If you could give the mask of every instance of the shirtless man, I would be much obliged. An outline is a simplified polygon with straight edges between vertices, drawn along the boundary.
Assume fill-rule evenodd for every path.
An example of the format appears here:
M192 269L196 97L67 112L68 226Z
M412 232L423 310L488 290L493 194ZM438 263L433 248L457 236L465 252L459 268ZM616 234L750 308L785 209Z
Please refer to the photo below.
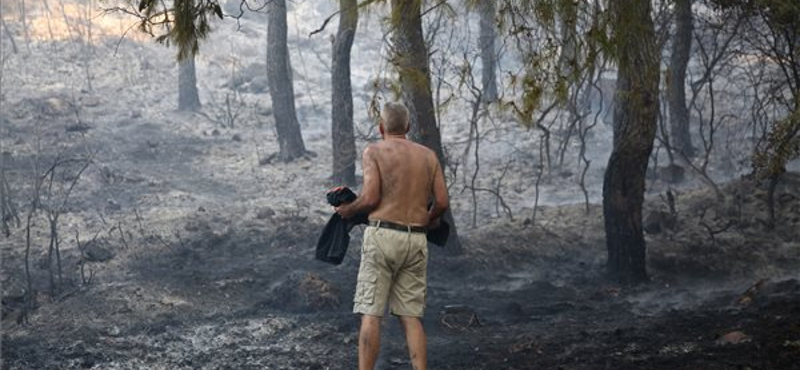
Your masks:
M363 153L363 184L361 193L355 201L335 208L343 218L369 212L370 225L365 230L353 312L362 314L359 342L359 370L373 370L380 348L380 325L387 303L391 313L399 318L404 329L412 365L415 370L426 370L426 338L420 319L423 315L426 298L427 251L426 228L433 225L449 205L443 174L436 154L430 149L405 139L409 128L409 114L404 105L397 103L386 103L381 113L380 130L384 140L368 146ZM434 201L430 211L426 205L432 196Z

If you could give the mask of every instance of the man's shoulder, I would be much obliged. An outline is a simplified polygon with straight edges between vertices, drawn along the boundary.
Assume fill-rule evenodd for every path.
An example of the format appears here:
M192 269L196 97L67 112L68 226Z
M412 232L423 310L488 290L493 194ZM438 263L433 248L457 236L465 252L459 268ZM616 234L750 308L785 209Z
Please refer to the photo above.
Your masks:
M429 155L435 155L435 152L431 149L424 145L411 141L410 142L414 148Z
M410 154L409 152L425 153L424 155L436 158L436 153L429 148L421 144L409 140L402 143L398 142L382 141L371 143L366 146L364 150L364 155L378 155L393 146L393 153L397 150Z
M435 151L428 147L420 144L417 144L421 147L429 161L433 161L438 164L438 157Z
M381 142L374 142L366 145L363 151L363 155L373 155L377 152L381 150L381 145L380 147Z

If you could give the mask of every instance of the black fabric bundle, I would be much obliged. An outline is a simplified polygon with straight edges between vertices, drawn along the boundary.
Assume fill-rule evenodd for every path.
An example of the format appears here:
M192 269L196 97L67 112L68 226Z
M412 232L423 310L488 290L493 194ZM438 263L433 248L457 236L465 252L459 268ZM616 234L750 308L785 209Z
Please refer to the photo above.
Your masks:
M325 226L318 240L316 248L316 259L336 265L340 265L346 255L350 240L349 233L357 224L369 224L368 214L360 214L348 219L343 219L338 213L334 213ZM329 191L326 195L328 203L335 207L354 201L357 197L355 193L347 187L338 187ZM449 234L449 224L442 219L438 228L429 230L426 235L428 242L444 247L447 241Z
M343 219L338 213L334 213L329 220L318 240L316 250L316 259L336 265L340 264L345 257L350 240L349 232L355 225L368 223L367 215L358 215L350 219ZM354 201L357 197L355 193L347 187L338 187L329 191L326 195L328 203L335 207Z
M329 191L326 195L328 203L333 206L337 207L343 204L352 202L357 198L356 194L352 190L347 187L340 186Z

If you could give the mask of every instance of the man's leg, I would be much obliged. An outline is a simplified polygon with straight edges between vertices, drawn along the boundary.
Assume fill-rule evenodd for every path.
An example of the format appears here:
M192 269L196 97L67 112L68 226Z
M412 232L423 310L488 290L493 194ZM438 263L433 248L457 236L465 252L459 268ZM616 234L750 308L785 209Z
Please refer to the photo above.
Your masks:
M399 316L406 335L408 349L410 357L414 370L427 370L427 355L426 348L427 342L425 333L420 319L416 317L404 316Z
M363 314L360 330L359 339L359 370L373 370L379 354L380 346L380 333L381 317L371 315Z

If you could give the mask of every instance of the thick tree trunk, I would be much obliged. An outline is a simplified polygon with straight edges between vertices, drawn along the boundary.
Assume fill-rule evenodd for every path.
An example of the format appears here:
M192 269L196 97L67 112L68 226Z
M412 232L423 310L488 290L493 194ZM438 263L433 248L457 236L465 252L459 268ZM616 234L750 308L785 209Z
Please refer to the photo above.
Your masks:
M691 51L693 22L691 4L692 0L676 0L674 17L676 31L672 43L672 54L671 52L668 86L668 102L670 126L670 144L679 153L683 153L686 157L691 158L696 154L691 142L690 127L690 113L686 105L685 88L686 73Z
M185 111L193 111L198 110L201 106L196 81L195 58L192 54L185 59L179 62L179 69L178 84L179 86L178 109Z
M358 20L358 13L357 0L340 0L341 15L337 35L333 45L332 68L332 117L333 171L332 180L335 184L356 185L355 170L356 150L353 123L353 106L350 70L350 55Z
M642 209L645 187L645 175L656 132L658 107L659 64L658 51L656 47L650 2L638 0L613 0L611 6L618 60L617 99L614 112L614 131L613 148L605 174L603 188L603 206L608 254L607 268L610 276L621 283L630 284L646 281L647 277L645 257L646 247L642 229Z
M287 39L287 17L286 0L270 0L268 7L269 16L268 21L267 50L267 76L280 150L278 154L279 159L286 162L305 156L306 151L296 114L292 76L292 71L289 57Z
M410 135L411 139L435 151L441 164L441 168L446 168L446 162L442 148L440 131L437 125L431 90L427 47L424 42L421 20L421 1L391 0L393 18L392 23L396 29L392 37L395 53L392 57L392 61L399 74L404 102L409 110L411 127ZM456 254L461 252L461 246L451 212L447 210L442 218L450 224L450 234L446 248L450 252Z
M480 33L479 40L481 56L482 74L483 100L488 103L495 102L498 98L496 78L496 51L495 47L496 33L496 26L495 21L496 9L495 0L481 0L480 17Z

